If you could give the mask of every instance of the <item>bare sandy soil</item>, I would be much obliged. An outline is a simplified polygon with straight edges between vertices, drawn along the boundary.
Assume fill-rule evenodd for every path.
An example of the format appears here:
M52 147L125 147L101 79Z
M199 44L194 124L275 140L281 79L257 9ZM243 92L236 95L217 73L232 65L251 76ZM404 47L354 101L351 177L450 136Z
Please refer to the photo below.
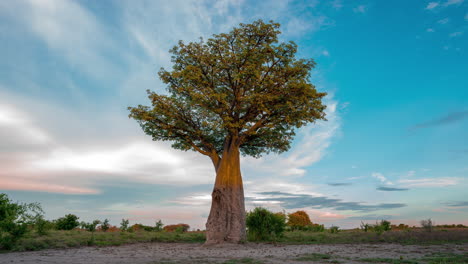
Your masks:
M282 245L260 244L229 245L206 247L200 244L166 243L147 243L110 247L87 247L67 249L37 251L33 252L19 252L0 254L0 263L67 263L80 264L103 263L196 263L221 263L231 260L227 263L304 263L308 262L323 263L365 263L362 258L387 258L408 260L422 258L433 253L445 253L468 254L468 244L458 245L431 245L427 246L415 245L383 244L348 244L326 245ZM296 258L312 253L331 254L331 259L310 261L300 261Z

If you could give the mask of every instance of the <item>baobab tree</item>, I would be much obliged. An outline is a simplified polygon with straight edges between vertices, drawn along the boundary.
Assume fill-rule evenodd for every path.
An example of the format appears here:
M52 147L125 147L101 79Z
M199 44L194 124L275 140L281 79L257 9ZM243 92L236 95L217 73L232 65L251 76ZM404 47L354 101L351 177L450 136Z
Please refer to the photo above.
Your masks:
M186 44L181 41L171 50L173 66L171 72L162 68L159 72L159 77L167 86L167 96L147 90L152 106L129 107L130 117L138 121L145 133L152 136L153 140L173 141L172 148L183 150L194 150L210 158L213 164L216 174L210 213L206 225L206 243L240 242L246 239L244 194L240 166L240 155L259 157L264 153L280 153L288 150L295 135L295 129L320 119L325 120L325 105L321 102L326 93L318 92L310 80L310 74L315 65L314 59L296 59L297 45L293 42L279 43L278 38L280 25L271 21L267 23L259 20L249 24L241 24L227 33L214 35L206 41L202 39Z

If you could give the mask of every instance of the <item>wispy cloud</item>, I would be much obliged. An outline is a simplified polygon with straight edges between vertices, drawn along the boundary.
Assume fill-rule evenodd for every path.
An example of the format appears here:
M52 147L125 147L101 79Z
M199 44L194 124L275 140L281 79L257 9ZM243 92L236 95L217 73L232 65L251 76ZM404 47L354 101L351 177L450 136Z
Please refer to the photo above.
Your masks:
M432 2L428 3L428 4L425 9L430 10L431 10L437 7L438 5L439 7L439 2Z
M449 22L449 18L443 18L445 19L441 19L436 22L443 25L448 23Z
M448 0L442 5L447 6L454 5L458 5L464 2L464 0Z
M279 202L285 209L304 208L332 208L339 211L345 211L349 210L354 211L373 211L405 207L407 205L400 203L385 203L373 205L356 202L346 202L340 199L333 199L325 197L322 197L305 194L298 194L282 192L260 192L259 195L270 196L268 197L262 197L248 198L249 200L260 204L264 202Z
M450 202L446 203L447 206L454 207L468 207L468 201L459 201L457 202Z
M382 186L377 188L376 189L376 190L383 191L406 191L410 189L406 188L398 188L388 187Z
M360 5L358 6L354 8L353 7L353 12L357 13L361 13L362 14L367 12L368 10L368 6L366 5Z
M333 186L349 186L353 184L351 183L327 183L328 185Z
M458 37L464 34L462 33L464 32L459 31L455 32L454 32L448 35L452 38L454 37Z
M378 179L381 183L389 185L393 185L393 183L386 178L383 174L378 172L375 172L371 174L372 177Z
M336 0L332 1L332 5L333 7L334 8L338 10L342 8L343 6L342 1L340 0Z
M401 184L407 187L443 187L456 185L460 183L461 182L461 178L451 177L444 177L442 178L433 178L411 179L402 179L398 181Z
M363 220L361 221L368 220L389 220L394 218L394 216L390 215L383 215L371 214L368 214L364 215L348 217L347 219L354 220Z
M432 28L428 28L427 30L426 28L426 32L430 32L431 33L436 31Z
M457 112L454 112L440 118L417 124L412 127L410 127L410 130L412 130L430 127L434 127L438 126L445 125L461 121L467 118L468 118L468 111L461 111Z

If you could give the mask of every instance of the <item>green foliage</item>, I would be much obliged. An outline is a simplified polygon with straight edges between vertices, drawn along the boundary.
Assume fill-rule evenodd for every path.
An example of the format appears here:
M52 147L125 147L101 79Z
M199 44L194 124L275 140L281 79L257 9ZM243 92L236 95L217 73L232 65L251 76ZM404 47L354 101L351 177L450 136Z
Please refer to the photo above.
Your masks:
M51 221L45 220L43 216L42 215L38 217L37 217L35 221L34 226L38 234L42 236L47 235L48 231L54 228L54 224Z
M11 249L16 243L16 242L26 234L28 230L28 225L32 225L40 218L42 218L43 212L39 204L35 203L26 204L24 203L15 203L10 200L6 194L0 194L0 248L7 249Z
M227 138L235 143L243 155L258 157L263 153L275 152L280 153L288 150L295 133L295 129L320 119L325 120L325 107L320 100L327 94L318 92L309 80L311 70L316 66L312 59L296 59L297 46L294 42L278 43L279 29L280 25L272 22L268 23L259 20L249 24L241 24L228 33L215 35L206 41L193 42L186 44L181 41L171 50L173 66L171 71L160 69L159 76L167 86L168 96L148 91L152 106L129 107L130 117L138 121L145 133L152 136L153 140L173 141L172 147L183 150L194 150L211 157L218 157L222 154Z
M364 232L369 232L367 231L371 230L372 226L370 224L366 223L365 223L361 221L361 225L360 226L361 230L366 231Z
M110 220L106 219L102 222L101 227L102 231L106 232L110 227L109 221Z
M328 230L330 233L334 234L340 232L339 227L337 226L331 226Z
M161 220L158 220L155 224L155 226L154 231L155 231L159 232L163 230L164 225Z
M324 232L325 230L325 228L323 224L312 224L303 228L304 231L317 232Z
M80 223L80 227L90 232L95 232L96 230L97 225L98 225L102 222L99 220L94 220L94 221L90 223L82 222Z
M120 226L120 230L123 231L127 231L129 227L129 220L127 219L122 219Z
M258 207L252 211L247 213L246 218L246 225L248 229L247 233L249 240L258 241L262 241L275 240L281 237L285 229L286 225L286 216L282 213L273 213L264 208Z
M381 234L386 231L390 231L392 227L391 222L386 220L382 220L379 222L377 222L373 225L366 223L361 222L360 229L366 232L371 231Z
M75 215L71 214L68 214L63 217L60 218L55 221L55 226L57 230L71 230L79 226L80 224L78 221L79 217L78 217Z

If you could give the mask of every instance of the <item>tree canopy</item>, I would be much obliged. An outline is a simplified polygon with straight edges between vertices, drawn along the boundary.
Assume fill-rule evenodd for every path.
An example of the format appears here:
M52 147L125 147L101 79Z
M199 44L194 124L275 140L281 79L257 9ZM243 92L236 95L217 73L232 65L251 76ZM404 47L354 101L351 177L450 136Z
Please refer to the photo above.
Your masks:
M259 20L249 24L241 24L226 34L217 34L205 41L201 39L187 44L181 41L171 50L173 66L171 72L161 68L158 75L167 86L168 95L160 94L147 90L152 106L129 107L130 117L137 120L145 132L155 140L172 141L174 148L184 150L194 150L211 157L221 157L227 140L235 140L242 154L258 157L263 153L275 152L280 153L288 150L296 129L308 123L321 119L325 120L324 106L320 100L327 94L317 91L309 79L311 71L316 65L313 59L296 59L297 46L294 42L278 43L279 24L273 22L267 23Z

